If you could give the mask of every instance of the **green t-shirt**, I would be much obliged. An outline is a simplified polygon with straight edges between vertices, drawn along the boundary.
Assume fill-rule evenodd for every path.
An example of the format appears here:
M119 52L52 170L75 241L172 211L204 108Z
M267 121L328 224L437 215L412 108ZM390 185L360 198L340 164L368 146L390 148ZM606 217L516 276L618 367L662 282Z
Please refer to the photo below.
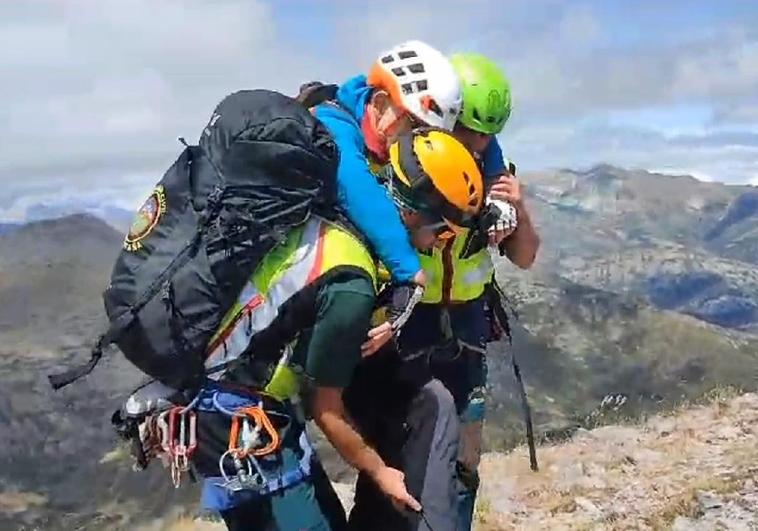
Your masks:
M366 340L375 301L375 293L371 281L366 278L357 276L347 276L327 283L321 287L316 297L316 313L314 326L302 332L294 350L292 362L304 368L306 376L317 386L326 387L347 387L352 377L354 369L361 359L361 346Z

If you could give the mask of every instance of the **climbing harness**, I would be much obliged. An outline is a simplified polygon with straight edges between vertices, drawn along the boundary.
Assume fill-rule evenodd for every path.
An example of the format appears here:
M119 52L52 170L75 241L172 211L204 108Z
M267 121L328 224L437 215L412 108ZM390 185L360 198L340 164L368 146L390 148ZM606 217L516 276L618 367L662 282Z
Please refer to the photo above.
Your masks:
M310 476L314 451L304 430L299 439L300 456L297 463L285 471L265 473L261 460L281 450L283 440L288 432L292 418L290 414L264 408L264 395L231 392L214 385L200 391L188 405L165 405L149 409L141 408L137 415L123 410L114 415L113 423L120 434L132 443L132 454L136 459L135 470L144 470L152 459L159 458L165 468L169 469L172 482L178 489L186 472L195 479L192 458L198 447L198 411L221 414L230 419L229 437L226 449L218 460L219 475L208 478L230 495L246 490L262 495L285 489ZM136 403L140 397L129 399Z

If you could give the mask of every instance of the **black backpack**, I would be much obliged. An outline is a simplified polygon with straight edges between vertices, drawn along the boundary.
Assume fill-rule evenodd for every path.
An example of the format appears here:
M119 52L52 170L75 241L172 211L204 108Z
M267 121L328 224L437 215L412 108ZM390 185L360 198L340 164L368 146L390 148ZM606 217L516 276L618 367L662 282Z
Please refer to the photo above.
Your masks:
M111 281L103 296L110 326L96 344L87 364L48 378L56 390L89 373L102 356L103 349L114 343L141 371L176 389L196 388L204 376L205 348L255 267L266 253L285 238L290 229L304 223L313 212L333 221L339 218L336 202L337 147L327 130L295 99L267 90L246 90L229 95L217 107L196 146L187 146L140 210L113 269Z

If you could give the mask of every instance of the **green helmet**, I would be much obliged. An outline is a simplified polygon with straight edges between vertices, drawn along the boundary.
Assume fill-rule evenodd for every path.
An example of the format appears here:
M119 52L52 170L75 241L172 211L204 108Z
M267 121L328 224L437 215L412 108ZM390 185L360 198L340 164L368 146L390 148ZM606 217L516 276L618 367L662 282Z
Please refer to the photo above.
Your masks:
M502 130L511 113L511 99L509 83L501 69L493 62L483 55L471 53L454 54L450 60L461 82L463 105L458 121L468 128L486 134L497 134Z

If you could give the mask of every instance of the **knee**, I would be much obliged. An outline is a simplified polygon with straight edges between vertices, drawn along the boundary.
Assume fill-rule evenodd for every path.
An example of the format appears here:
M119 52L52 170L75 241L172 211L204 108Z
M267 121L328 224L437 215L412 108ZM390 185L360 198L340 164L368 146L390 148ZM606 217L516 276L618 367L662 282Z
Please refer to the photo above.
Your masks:
M447 418L458 417L455 401L452 395L442 382L436 379L431 379L421 390L419 397L423 405L423 409L433 410L438 418Z
M481 458L482 446L482 432L483 424L480 422L472 422L470 423L464 423L461 427L458 458L459 464L474 473L477 469Z
M476 387L470 392L461 416L463 422L479 422L483 421L486 413L486 391L484 387L480 386L481 387Z

